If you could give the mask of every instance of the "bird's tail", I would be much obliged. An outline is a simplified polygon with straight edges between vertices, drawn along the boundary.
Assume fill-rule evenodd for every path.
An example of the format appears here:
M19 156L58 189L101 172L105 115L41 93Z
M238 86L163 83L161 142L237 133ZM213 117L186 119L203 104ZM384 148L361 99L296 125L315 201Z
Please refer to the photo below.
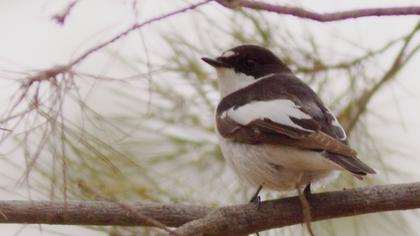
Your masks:
M377 172L357 158L355 157L348 157L337 154L335 154L328 152L323 152L324 156L329 160L333 162L351 173L356 177L359 179L368 174L374 174Z

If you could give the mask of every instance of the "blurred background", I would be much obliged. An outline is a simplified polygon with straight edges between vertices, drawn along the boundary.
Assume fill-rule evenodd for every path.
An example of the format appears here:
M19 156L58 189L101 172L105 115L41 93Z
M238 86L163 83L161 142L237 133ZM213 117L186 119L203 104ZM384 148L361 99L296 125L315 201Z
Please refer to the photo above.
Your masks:
M182 203L218 206L247 202L255 190L243 185L225 164L214 134L213 113L219 97L215 72L199 59L204 56L216 56L226 49L245 43L257 44L270 48L289 65L296 74L311 86L338 117L350 135L350 143L359 153L359 157L379 173L360 182L349 175L343 174L334 182L315 191L337 190L378 184L412 182L419 181L420 87L420 16L374 17L328 23L320 23L294 17L247 10L232 11L214 3L164 19L136 30L95 52L67 71L47 80L33 81L33 76L53 67L70 63L88 50L110 39L134 24L198 2L182 0L163 1L141 0L77 0L62 23L57 21L73 1L41 0L1 0L0 8L0 200L84 200L111 199L124 202L143 201L163 203ZM380 213L318 222L313 224L318 235L419 235L419 211ZM164 235L160 230L138 227L57 226L39 225L13 225L1 224L0 235ZM420 1L317 1L273 1L267 2L297 6L320 12L329 12L358 8L419 5ZM299 225L265 232L260 235L306 235L305 229ZM271 199L287 195L263 191L262 199Z

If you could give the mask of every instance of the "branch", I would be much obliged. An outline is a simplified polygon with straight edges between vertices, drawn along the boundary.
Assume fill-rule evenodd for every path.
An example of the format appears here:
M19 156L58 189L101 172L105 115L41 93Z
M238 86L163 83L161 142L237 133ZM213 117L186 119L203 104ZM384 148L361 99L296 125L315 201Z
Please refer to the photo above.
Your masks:
M347 70L351 67L361 64L370 58L372 58L384 53L401 41L404 37L402 38L398 38L388 42L380 48L375 50L368 50L365 54L347 61L339 62L335 64L325 64L321 62L314 63L314 65L310 67L302 65L298 65L298 68L296 68L296 72L299 73L309 74L332 70Z
M68 67L71 67L79 63L91 54L116 41L133 31L143 27L144 26L179 14L185 12L195 9L199 7L207 4L215 0L204 0L204 1L194 4L192 4L186 7L155 17L145 21L141 23L137 23L128 28L122 32L118 34L112 38L88 50L77 58L68 64Z
M76 65L85 60L88 56L115 42L132 32L132 31L137 30L145 26L179 14L185 12L192 10L207 4L215 0L205 0L198 3L192 4L186 7L164 14L154 17L141 23L136 23L109 39L89 49L76 58L65 65L61 66L55 66L49 69L42 71L28 79L30 82L34 77L38 77L42 76L44 79L42 80L47 80L61 74L68 72ZM51 73L49 74L44 71L54 71L57 73ZM61 70L57 72L56 68L61 68ZM76 0L71 7L78 2ZM45 75L49 75L51 77L45 77Z
M175 232L182 235L245 235L273 228L278 228L291 225L303 223L303 218L301 204L298 197L293 197L277 200L263 202L258 210L254 203L252 204L224 207L217 210L208 215L204 218L193 221L181 227ZM334 218L358 215L376 212L420 208L420 181L419 183L387 185L316 194L311 195L308 200L310 204L312 221L316 221Z
M61 25L65 25L64 24L71 11L78 2L80 0L74 0L74 1L67 5L63 10L61 13L58 13L52 16L51 19L57 22L57 24Z
M91 48L69 63L60 67L67 69L62 71L62 73L68 72L72 67L78 64L93 53L113 43L133 31L141 28L146 25L159 21L184 12L198 8L211 2L215 1L224 6L233 9L239 6L256 10L266 11L281 14L292 15L297 17L309 19L322 22L326 22L344 20L353 18L357 18L375 16L390 16L413 15L420 15L420 6L382 8L360 9L329 13L322 14L306 10L302 8L277 5L257 1L241 0L204 0L204 1L194 4L188 6L150 19L142 23L138 23L134 24L125 30L110 39ZM59 19L56 21L64 23L65 18L77 2L76 0L65 9L63 14L53 17Z
M409 61L411 57L418 50L415 48L408 52L407 51L408 47L414 37L420 29L420 22L418 22L410 33L405 37L402 45L391 66L382 77L379 81L375 83L375 84L356 99L350 102L340 113L338 117L347 134L350 134L353 130L357 122L366 110L369 103L375 94L388 82L397 77L396 76Z
M262 202L258 210L254 204L238 205L223 207L217 209L209 207L173 204L146 204L142 203L124 204L130 207L131 211L117 203L105 201L64 202L28 201L0 201L0 223L58 224L77 225L113 225L136 226L151 226L150 222L138 217L132 211L138 211L143 215L158 221L170 227L179 227L174 233L178 235L243 235L273 228L277 228L302 223L303 219L300 201L296 196L282 199ZM420 182L415 183L386 185L314 194L308 199L311 206L312 221L316 221L341 217L358 215L376 212L420 208Z
M234 8L239 6L256 10L262 11L266 11L275 13L280 14L289 15L321 22L328 22L352 19L365 17L380 16L393 16L420 15L420 6L395 7L383 8L379 8L357 9L353 10L341 11L330 13L319 13L307 10L302 8L271 4L260 1L238 0L215 0L220 4L226 7L230 8Z
M40 83L47 81L52 82L52 84L56 85L57 80L55 79L59 76L63 76L69 74L73 74L73 67L79 64L88 57L96 52L117 41L130 33L143 27L162 20L200 7L214 1L215 0L203 0L203 1L172 11L171 12L153 17L141 23L135 23L118 34L114 35L113 37L94 46L87 50L71 61L64 65L53 66L47 69L40 71L33 75L26 77L21 87L22 91L16 103L11 108L8 113L9 114L5 119L0 120L0 124L16 118L21 119L15 124L15 128L24 117L34 110L34 107L38 107L39 89L36 90L31 100L34 101L35 105L28 108L23 112L19 112L18 114L14 114L15 110L22 101L28 97L28 93L34 83L38 84L38 88ZM62 16L58 16L59 20L64 22L65 18L70 13L71 9L80 1L76 0L67 6ZM0 140L0 141L5 140L6 136ZM54 86L58 92L58 87ZM55 101L58 99L51 99ZM61 112L56 114L62 114Z
M163 204L143 203L134 203L121 205L120 203L109 201L74 201L60 202L38 201L0 201L0 223L50 224L69 225L110 225L133 226L156 226L148 219L153 219L169 227L180 226L190 221L204 217L210 212L211 208L202 206L193 206L172 204L168 205ZM148 218L139 217L132 212L137 211Z

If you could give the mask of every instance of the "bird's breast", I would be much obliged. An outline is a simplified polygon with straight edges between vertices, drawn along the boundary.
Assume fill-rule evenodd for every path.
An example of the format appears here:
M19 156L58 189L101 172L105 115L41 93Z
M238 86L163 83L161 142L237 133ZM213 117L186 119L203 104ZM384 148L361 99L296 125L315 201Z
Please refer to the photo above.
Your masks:
M237 143L218 135L220 146L223 154L228 164L241 179L255 187L263 185L267 188L279 191L293 190L297 185L305 185L307 182L316 180L327 176L338 167L326 159L319 152L300 150L292 147L275 145L261 144L255 145L243 143Z

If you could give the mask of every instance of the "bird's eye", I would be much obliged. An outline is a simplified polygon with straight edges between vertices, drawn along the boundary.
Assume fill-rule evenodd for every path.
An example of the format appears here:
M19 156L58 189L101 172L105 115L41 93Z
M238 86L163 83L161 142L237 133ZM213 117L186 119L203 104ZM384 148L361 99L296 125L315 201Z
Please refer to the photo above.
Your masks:
M255 66L255 64L256 64L254 60L250 59L246 59L245 62L246 66L251 67Z

